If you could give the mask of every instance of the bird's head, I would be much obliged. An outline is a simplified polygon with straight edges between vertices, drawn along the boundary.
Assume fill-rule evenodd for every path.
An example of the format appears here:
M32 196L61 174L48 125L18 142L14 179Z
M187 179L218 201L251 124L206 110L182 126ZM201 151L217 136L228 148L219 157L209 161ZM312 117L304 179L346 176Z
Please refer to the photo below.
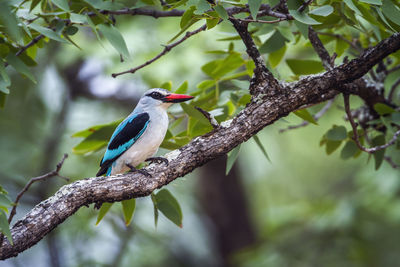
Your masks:
M145 92L143 96L141 98L139 102L140 105L144 107L150 108L161 107L167 109L171 104L176 103L187 101L194 98L195 97L187 95L179 94L175 94L168 91L164 89L158 88L154 88Z

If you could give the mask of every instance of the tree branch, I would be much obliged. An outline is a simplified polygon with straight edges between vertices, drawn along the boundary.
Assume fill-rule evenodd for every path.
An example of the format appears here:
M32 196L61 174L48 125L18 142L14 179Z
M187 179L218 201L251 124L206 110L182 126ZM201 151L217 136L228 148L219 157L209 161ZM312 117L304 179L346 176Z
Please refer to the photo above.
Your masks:
M138 66L129 70L117 73L113 73L111 77L115 78L120 75L122 75L128 73L134 73L138 70L143 68L151 64L166 54L173 48L177 46L186 40L190 37L202 31L206 30L207 26L206 24L196 30L191 32L187 31L184 37L183 37L179 40L169 45L165 46L163 51L153 58Z
M383 145L377 146L371 148L367 148L363 146L360 142L359 137L357 131L357 126L353 118L350 110L349 95L347 94L343 94L344 100L345 110L353 131L353 138L358 148L363 151L369 153L374 153L378 151L386 148L394 144L399 136L400 136L400 130L396 131L391 140L387 143Z
M266 93L261 94L254 98L234 119L222 123L220 127L202 136L194 138L191 142L178 150L172 151L166 155L169 161L169 166L152 164L145 169L154 177L150 179L138 173L130 173L116 176L87 178L64 186L57 191L53 196L37 205L12 227L11 231L14 242L13 246L5 239L0 249L0 259L4 259L14 256L39 242L43 237L77 211L80 207L99 202L112 202L151 195L153 191L192 171L196 168L228 152L239 144L244 142L262 129L302 106L310 104L323 102L330 99L337 94L336 88L340 85L354 81L367 73L372 66L376 64L388 55L400 49L400 33L396 33L367 51L358 58L322 74L309 76L297 82L291 83L280 90L259 89ZM262 81L254 86L265 87L270 85Z
M51 177L56 176L60 177L66 180L67 181L69 181L69 179L60 175L59 172L61 169L63 165L65 160L68 156L68 154L64 154L64 155L60 162L56 165L56 169L50 172L40 176L32 178L30 180L19 193L16 198L14 205L10 213L10 215L8 219L8 221L10 224L13 218L16 213L16 209L21 198L29 189L32 184L39 181L42 181Z
M230 17L229 19L232 23L242 40L246 47L247 54L251 57L255 64L255 69L254 71L255 79L252 79L250 89L251 94L254 95L256 92L252 89L255 88L251 85L255 83L268 82L270 89L276 90L280 88L279 82L275 78L272 73L268 70L263 59L254 42L248 30L248 22L243 22L237 19Z

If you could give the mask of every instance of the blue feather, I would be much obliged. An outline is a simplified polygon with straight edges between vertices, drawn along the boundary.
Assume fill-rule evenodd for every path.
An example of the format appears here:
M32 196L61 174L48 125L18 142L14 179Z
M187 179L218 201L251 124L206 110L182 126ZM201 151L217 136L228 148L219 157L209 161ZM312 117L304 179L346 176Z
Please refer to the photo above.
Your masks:
M117 127L109 141L108 146L100 165L113 163L114 166L116 160L120 156L134 144L142 135L146 129L150 121L147 113L142 113L138 114L132 114L128 117ZM107 176L111 172L112 166L107 167ZM106 162L109 161L109 163Z

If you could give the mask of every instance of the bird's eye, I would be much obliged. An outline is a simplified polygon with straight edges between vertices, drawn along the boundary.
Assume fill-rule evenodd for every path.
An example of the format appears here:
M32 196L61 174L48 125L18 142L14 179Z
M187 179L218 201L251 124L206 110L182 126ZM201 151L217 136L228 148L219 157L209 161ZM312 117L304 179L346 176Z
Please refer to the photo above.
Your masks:
M153 92L151 95L152 98L157 99L161 99L162 97L162 95L158 92Z

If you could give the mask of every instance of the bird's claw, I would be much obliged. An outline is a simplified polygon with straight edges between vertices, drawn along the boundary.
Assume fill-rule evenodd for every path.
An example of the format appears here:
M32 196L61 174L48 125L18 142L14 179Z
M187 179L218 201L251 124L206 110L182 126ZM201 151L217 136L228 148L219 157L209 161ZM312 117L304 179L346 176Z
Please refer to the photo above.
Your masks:
M154 163L154 162L159 164L164 163L165 163L166 167L167 165L168 167L169 163L168 159L167 159L163 157L151 157L147 159L144 161L149 162Z
M130 171L128 172L138 172L143 175L148 177L152 177L152 175L150 173L143 169L137 169L130 164L126 164L126 166L130 168Z

